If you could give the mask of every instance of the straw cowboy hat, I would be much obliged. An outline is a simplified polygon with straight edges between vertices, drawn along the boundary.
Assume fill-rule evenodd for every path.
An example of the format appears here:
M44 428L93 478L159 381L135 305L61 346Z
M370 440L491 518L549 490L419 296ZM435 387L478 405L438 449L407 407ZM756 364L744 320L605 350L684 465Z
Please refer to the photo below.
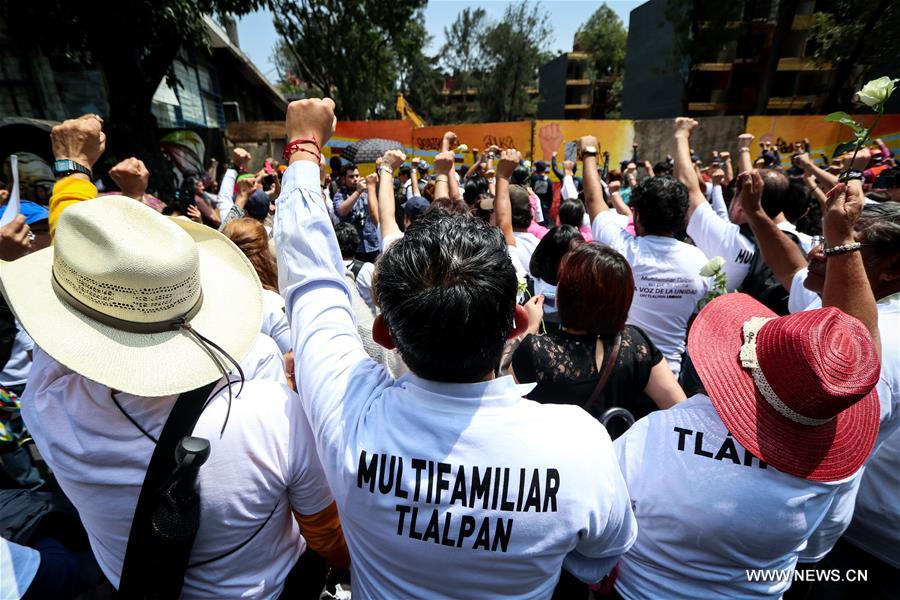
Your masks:
M835 308L824 308L780 317L749 296L742 294L727 294L712 301L699 313L691 329L688 342L689 353L714 407L731 434L752 454L779 470L808 480L837 481L852 475L865 463L873 448L879 428L880 404L874 387L879 378L880 365L873 339L861 322Z
M252 264L228 238L211 228L186 220L165 217L139 202L123 196L106 196L72 205L63 212L57 225L54 246L0 266L2 290L18 320L40 348L72 371L113 389L145 397L172 395L198 388L221 377L231 367L220 351L201 339L207 338L239 362L249 352L260 329L262 317L262 288Z

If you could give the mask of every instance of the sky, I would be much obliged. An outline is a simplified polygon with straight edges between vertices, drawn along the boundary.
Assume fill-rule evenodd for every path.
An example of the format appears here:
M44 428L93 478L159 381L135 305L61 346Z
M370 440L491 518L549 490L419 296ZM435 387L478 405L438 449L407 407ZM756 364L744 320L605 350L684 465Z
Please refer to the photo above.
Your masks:
M274 82L278 76L270 57L277 38L272 21L272 13L265 11L257 11L240 19L238 25L238 35L241 48L267 77ZM578 28L602 3L596 0L543 0L540 4L548 16L554 36L546 45L552 53L571 50L574 35ZM507 0L483 0L476 2L457 0L430 0L424 11L426 28L432 40L425 50L427 54L434 54L444 41L443 28L450 25L461 10L467 7L471 9L484 8L490 20L498 20L511 2ZM607 4L616 12L627 28L629 12L645 0L606 0Z

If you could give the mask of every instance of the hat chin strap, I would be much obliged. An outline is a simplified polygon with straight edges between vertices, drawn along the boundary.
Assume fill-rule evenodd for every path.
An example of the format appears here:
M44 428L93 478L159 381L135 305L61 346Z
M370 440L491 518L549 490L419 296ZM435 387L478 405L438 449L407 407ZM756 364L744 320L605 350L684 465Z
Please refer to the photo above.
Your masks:
M796 423L808 426L820 426L829 422L834 418L818 419L802 415L793 410L781 400L771 387L759 365L757 353L756 340L760 329L773 317L753 317L744 323L743 328L744 343L741 348L739 356L742 366L750 371L757 388L771 407L784 417Z

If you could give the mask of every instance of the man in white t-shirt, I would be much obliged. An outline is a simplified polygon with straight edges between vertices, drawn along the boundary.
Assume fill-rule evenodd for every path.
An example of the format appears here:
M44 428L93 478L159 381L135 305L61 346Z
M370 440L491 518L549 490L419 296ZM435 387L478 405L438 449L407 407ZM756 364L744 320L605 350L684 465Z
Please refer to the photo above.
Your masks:
M296 395L283 384L260 379L241 382L227 373L260 349L260 358L246 367L269 371L265 355L276 355L276 376L280 353L272 340L259 333L262 316L262 289L251 262L224 235L199 224L163 216L127 197L109 196L82 201L97 195L94 186L81 174L62 176L51 200L51 212L60 211L53 247L1 266L0 279L7 302L35 343L34 362L22 404L23 418L37 446L66 495L77 508L100 567L113 586L119 589L137 505L149 464L174 405L183 393L208 389L208 400L190 434L209 440L209 458L198 471L200 526L189 555L192 563L210 562L187 568L181 590L183 598L277 597L306 544L337 562L347 562L335 506L313 446L313 436ZM90 168L104 149L100 118L90 115L58 125L52 134L56 160L71 160ZM138 569L131 583L144 592L157 575ZM242 319L235 319L233 306L241 306Z
M697 121L680 116L675 123L675 176L687 186L689 193L687 232L698 248L711 258L717 256L724 258L723 270L727 278L727 290L748 293L779 314L787 314L787 302L788 290L770 278L765 264L761 264L756 243L740 209L740 203L732 201L729 220L723 219L706 200L690 158L690 136L698 125ZM788 233L793 227L782 214L782 205L790 191L790 182L784 174L772 169L761 169L765 188L762 203L763 209Z
M881 417L876 385L879 378L879 340L874 297L858 282L866 276L859 254L838 253L826 284L827 295L852 316L833 307L780 318L747 295L729 294L712 301L694 320L688 347L705 390L672 410L656 412L640 421L615 442L640 526L638 541L620 564L617 589L624 598L781 597L790 585L790 575L756 580L749 571L790 573L801 557L821 558L833 545L850 520L857 476L875 446ZM834 245L852 236L852 213L863 203L838 201L825 233ZM851 381L845 375L848 369L855 374Z
M593 238L612 247L625 256L632 268L635 284L635 292L627 323L642 328L667 359L668 365L675 375L679 375L689 319L696 312L698 302L706 296L710 286L709 279L700 275L700 271L709 260L698 248L674 239L674 235L684 228L688 200L686 187L671 177L650 177L633 190L630 205L634 218L636 237L626 230L627 218L610 210L602 196L596 165L596 137L584 136L579 143L585 165L584 176L586 206L591 217Z
M353 590L364 598L498 597L549 598L563 568L584 581L599 581L629 547L636 533L627 494L604 427L578 408L537 404L522 398L532 386L517 386L511 377L494 377L506 339L525 329L528 316L516 304L517 281L500 231L479 219L434 210L412 225L379 259L375 288L382 313L375 319L373 335L381 344L398 349L411 372L396 381L365 354L354 324L340 253L320 201L315 166L306 153L295 153L285 174L275 225L281 286L289 311L297 363L298 387L315 434L319 455L338 504L353 563ZM335 130L334 105L330 99L291 102L287 117L287 137L327 141Z
M530 266L531 256L541 240L527 230L532 222L533 216L528 191L523 185L509 184L509 198L511 206L511 217L513 230L516 241L516 252L525 270L530 272Z

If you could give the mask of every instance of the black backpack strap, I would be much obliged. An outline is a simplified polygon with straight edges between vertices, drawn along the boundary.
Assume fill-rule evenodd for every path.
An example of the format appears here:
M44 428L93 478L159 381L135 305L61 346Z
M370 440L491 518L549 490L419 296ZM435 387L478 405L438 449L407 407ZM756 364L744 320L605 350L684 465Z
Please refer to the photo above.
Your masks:
M355 258L350 266L350 271L352 274L354 281L356 280L361 270L366 262L356 259Z
M162 487L172 475L176 467L175 449L182 438L190 435L202 412L216 380L202 387L181 394L177 399L159 437L147 469L133 518L119 585L119 598L158 598L153 582L159 578L183 580L184 570L179 574L160 572L158 565L164 557L154 556L152 550L152 522L155 500Z

